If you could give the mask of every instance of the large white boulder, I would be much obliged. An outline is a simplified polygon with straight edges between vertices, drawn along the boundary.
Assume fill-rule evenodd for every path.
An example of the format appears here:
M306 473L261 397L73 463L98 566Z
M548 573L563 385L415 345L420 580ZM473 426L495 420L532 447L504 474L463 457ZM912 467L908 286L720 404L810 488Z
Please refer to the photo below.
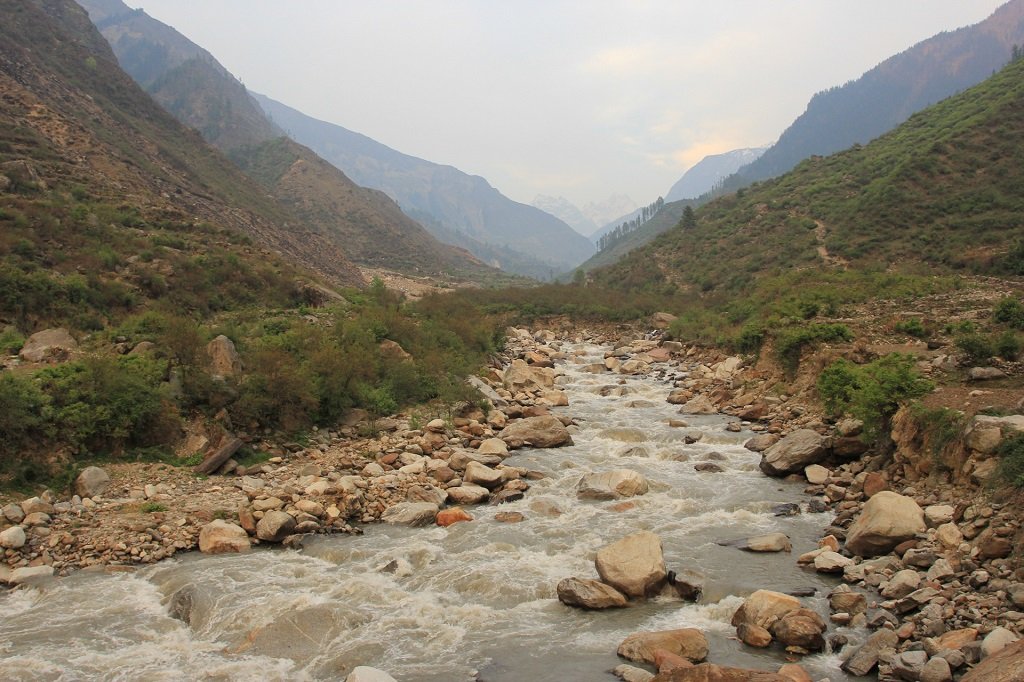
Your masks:
M614 587L625 595L632 597L642 597L656 590L666 578L667 572L660 537L648 531L642 531L625 537L598 550L595 562L596 568L602 581Z
M785 476L789 474L802 471L808 466L822 460L827 454L829 439L810 429L800 429L791 433L770 447L762 453L762 459L759 465L762 471L770 476Z
M899 544L927 530L922 509L913 499L890 491L881 491L870 498L847 532L846 547L853 554L865 557L876 556L887 553Z
M616 469L611 471L587 474L582 477L577 486L577 493L580 498L607 500L636 496L646 494L650 488L645 477L637 472L627 469Z

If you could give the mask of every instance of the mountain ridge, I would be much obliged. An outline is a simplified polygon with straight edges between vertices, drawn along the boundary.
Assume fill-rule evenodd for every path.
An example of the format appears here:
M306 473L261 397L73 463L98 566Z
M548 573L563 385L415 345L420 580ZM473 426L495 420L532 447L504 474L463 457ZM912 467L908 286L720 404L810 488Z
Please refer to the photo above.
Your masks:
M593 244L562 221L534 207L508 199L481 177L467 174L454 167L430 162L395 150L364 135L335 124L315 119L264 95L252 94L269 115L297 141L309 147L340 169L359 184L384 191L407 212L430 214L446 231L434 235L442 239L455 233L463 232L477 242L522 253L533 261L532 267L518 273L547 279L552 270L559 272L577 264L593 253Z
M734 177L727 180L725 190L731 190L781 174L791 169L800 161L815 155L827 155L857 144L864 144L893 128L918 111L982 81L1005 64L1015 44L1024 44L1024 0L1010 0L982 22L932 36L885 60L857 79L815 94L809 102L807 108L758 159L738 170Z

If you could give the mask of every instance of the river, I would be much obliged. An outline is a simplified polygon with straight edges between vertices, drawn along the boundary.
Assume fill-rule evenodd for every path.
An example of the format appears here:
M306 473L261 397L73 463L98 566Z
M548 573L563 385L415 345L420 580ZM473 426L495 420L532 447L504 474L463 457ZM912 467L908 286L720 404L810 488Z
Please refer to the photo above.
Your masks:
M474 522L420 529L372 524L362 536L316 536L300 551L261 548L246 555L207 556L193 553L128 573L77 575L0 595L0 680L341 680L357 664L385 669L401 682L614 680L608 671L622 662L614 651L623 638L636 631L696 627L708 635L711 662L774 670L786 660L781 650L756 650L738 643L728 620L746 595L757 589L817 591L803 602L828 618L827 593L838 581L795 566L795 557L814 548L830 517L826 513L776 517L771 510L780 503L807 502L802 485L769 478L758 471L759 456L741 447L752 431L728 432L728 416L682 416L664 400L671 385L655 378L588 374L581 367L601 359L602 348L590 345L565 346L575 359L564 365L562 384L571 402L565 411L580 420L574 446L550 450L520 450L505 462L545 473L520 502L470 508ZM698 604L661 598L619 610L588 612L565 607L555 598L555 584L565 576L596 577L593 556L601 546L644 528L661 536L668 568L704 586ZM621 467L636 470L648 478L652 490L628 504L577 500L574 490L583 473ZM753 554L715 543L776 531L784 532L792 539L793 553ZM847 680L835 655L821 654L800 661L815 679ZM183 588L191 595L190 624L170 615L170 596ZM516 524L495 521L496 511L520 511L526 519ZM695 472L694 464L711 460L725 469L721 473ZM669 419L685 419L689 427L669 426ZM701 440L687 445L686 437L700 431Z

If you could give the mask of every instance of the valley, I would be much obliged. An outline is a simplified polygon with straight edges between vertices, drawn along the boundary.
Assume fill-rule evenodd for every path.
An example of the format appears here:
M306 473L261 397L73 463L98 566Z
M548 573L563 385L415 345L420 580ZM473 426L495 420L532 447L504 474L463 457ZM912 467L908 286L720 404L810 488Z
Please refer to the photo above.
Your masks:
M832 682L866 679L941 682L1024 679L1024 177L1023 0L1011 0L985 21L923 41L843 86L821 93L774 145L706 155L666 193L640 207L622 192L576 205L553 189L528 205L509 198L485 178L405 153L249 90L209 52L172 27L118 0L0 0L0 500L0 677L13 680L132 679L557 680ZM864 108L879 90L908 89L893 111Z

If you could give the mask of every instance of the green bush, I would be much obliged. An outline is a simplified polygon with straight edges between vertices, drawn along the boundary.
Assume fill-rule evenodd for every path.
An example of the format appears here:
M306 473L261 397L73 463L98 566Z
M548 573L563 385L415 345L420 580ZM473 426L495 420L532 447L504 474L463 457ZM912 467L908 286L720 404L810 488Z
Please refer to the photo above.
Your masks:
M890 354L864 365L857 365L845 359L838 359L823 371L817 380L817 388L827 410L835 416L848 413L864 422L864 437L869 440L878 439L887 427L892 416L902 403L921 397L930 391L933 385L919 374L914 365L913 357L900 354Z
M894 331L903 333L916 338L923 338L927 336L928 332L921 320L918 318L912 318L905 320L901 320L894 325Z
M1018 330L1024 330L1024 306L1019 299L1007 297L1000 300L994 308L993 316L994 320Z
M805 348L820 343L826 343L847 342L853 340L853 335L849 328L842 324L827 323L788 328L777 334L775 342L775 351L785 368L791 373L795 371L799 364L801 356Z
M179 423L177 415L164 394L163 381L167 363L140 356L128 356L115 359L95 357L42 370L36 375L40 388L49 398L45 414L57 437L82 452L119 454L128 446L147 446L162 442L177 431Z
M5 372L0 375L0 469L12 463L18 451L29 447L45 438L47 423L42 414L48 402L47 397L31 379Z
M1024 432L1004 439L995 451L999 459L998 477L1007 483L1019 487L1024 487Z
M930 450L933 458L938 459L949 446L963 435L967 424L967 416L962 412L944 407L930 408L916 402L910 409L910 413Z
M25 341L25 337L12 327L9 327L0 332L0 354L16 354L22 347Z
M978 332L961 334L955 340L955 344L964 354L966 360L971 363L980 363L988 360L997 354L997 350L996 345L991 338Z
M1021 341L1019 335L1012 331L1005 331L996 338L995 345L996 355L1006 360L1013 361L1017 359L1021 352Z

